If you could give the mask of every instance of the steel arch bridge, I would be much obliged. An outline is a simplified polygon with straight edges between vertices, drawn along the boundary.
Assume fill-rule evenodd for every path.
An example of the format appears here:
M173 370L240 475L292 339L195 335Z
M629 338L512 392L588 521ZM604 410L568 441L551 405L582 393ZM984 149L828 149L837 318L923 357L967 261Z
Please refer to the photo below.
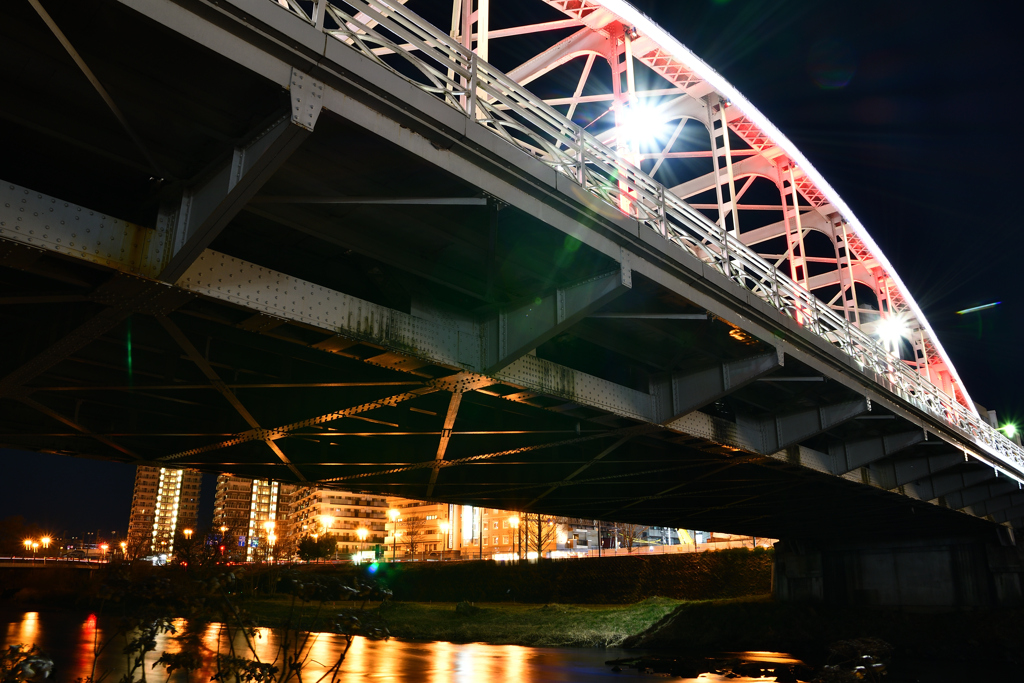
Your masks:
M910 292L848 206L789 141L726 81L651 20L621 0L558 0L512 3L375 0L106 0L91 8L31 0L3 7L4 116L6 156L0 164L0 318L7 333L0 342L0 442L13 447L201 469L475 504L774 536L978 529L992 522L1019 526L1024 513L1024 453L981 415Z

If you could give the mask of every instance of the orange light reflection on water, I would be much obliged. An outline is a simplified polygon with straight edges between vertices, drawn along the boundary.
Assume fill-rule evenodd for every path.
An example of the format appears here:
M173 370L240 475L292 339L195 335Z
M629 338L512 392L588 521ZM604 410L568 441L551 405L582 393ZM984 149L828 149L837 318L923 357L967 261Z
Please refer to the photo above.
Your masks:
M8 624L7 641L22 644L31 644L37 640L39 635L39 627L38 612L26 612L20 622Z

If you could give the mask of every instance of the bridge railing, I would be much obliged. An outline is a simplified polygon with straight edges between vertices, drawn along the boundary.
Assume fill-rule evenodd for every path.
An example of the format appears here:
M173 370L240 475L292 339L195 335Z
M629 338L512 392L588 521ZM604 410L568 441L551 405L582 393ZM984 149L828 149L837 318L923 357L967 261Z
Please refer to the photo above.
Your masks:
M1024 469L1024 450L978 417L893 354L754 251L599 140L447 34L395 0L270 0L455 108L499 136L674 243L847 354L860 369L871 372L883 387L924 411L943 420L992 455L1013 467L1017 477Z

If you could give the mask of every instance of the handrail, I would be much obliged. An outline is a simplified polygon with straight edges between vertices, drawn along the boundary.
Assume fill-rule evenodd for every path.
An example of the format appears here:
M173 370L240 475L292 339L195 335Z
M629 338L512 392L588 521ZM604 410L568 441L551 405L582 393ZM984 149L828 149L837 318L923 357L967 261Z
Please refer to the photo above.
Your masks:
M1020 481L1024 473L1024 450L888 351L750 248L587 132L454 39L395 0L270 0L456 109L497 135L620 210L626 206L628 215L686 251L848 355L859 369L871 371L879 385L920 409L944 421L990 454L1015 469L1007 473Z

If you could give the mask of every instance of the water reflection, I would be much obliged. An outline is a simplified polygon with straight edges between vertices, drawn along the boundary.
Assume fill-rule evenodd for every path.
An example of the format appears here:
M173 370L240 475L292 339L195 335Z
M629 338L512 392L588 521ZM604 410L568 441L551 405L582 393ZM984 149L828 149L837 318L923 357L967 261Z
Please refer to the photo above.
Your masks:
M650 676L634 671L613 672L604 662L630 654L617 649L596 650L541 648L474 643L458 644L444 642L372 641L357 637L352 644L338 674L339 683L361 683L368 681L423 683L585 683L611 681L650 681ZM101 649L95 660L95 676L109 681L120 679L127 669L121 638L104 648L105 639L117 631L115 618L49 613L24 612L0 615L6 623L4 645L35 643L56 661L56 681L70 681L93 674L95 646ZM216 669L215 652L227 653L233 644L236 653L249 652L244 633L209 623L197 635L205 653L203 670L193 673L192 680L210 680ZM335 665L346 646L346 639L333 633L310 634L303 669L303 680L315 681ZM296 634L261 627L251 645L259 659L284 669L281 647L285 640L293 650ZM189 625L181 619L174 622L179 635L163 634L157 637L157 653L180 651L179 637ZM710 673L693 680L704 682L723 680L738 682L774 680L770 678L728 678ZM176 672L169 681L186 681L189 677L183 672ZM156 673L150 668L158 655L148 657L147 674Z

